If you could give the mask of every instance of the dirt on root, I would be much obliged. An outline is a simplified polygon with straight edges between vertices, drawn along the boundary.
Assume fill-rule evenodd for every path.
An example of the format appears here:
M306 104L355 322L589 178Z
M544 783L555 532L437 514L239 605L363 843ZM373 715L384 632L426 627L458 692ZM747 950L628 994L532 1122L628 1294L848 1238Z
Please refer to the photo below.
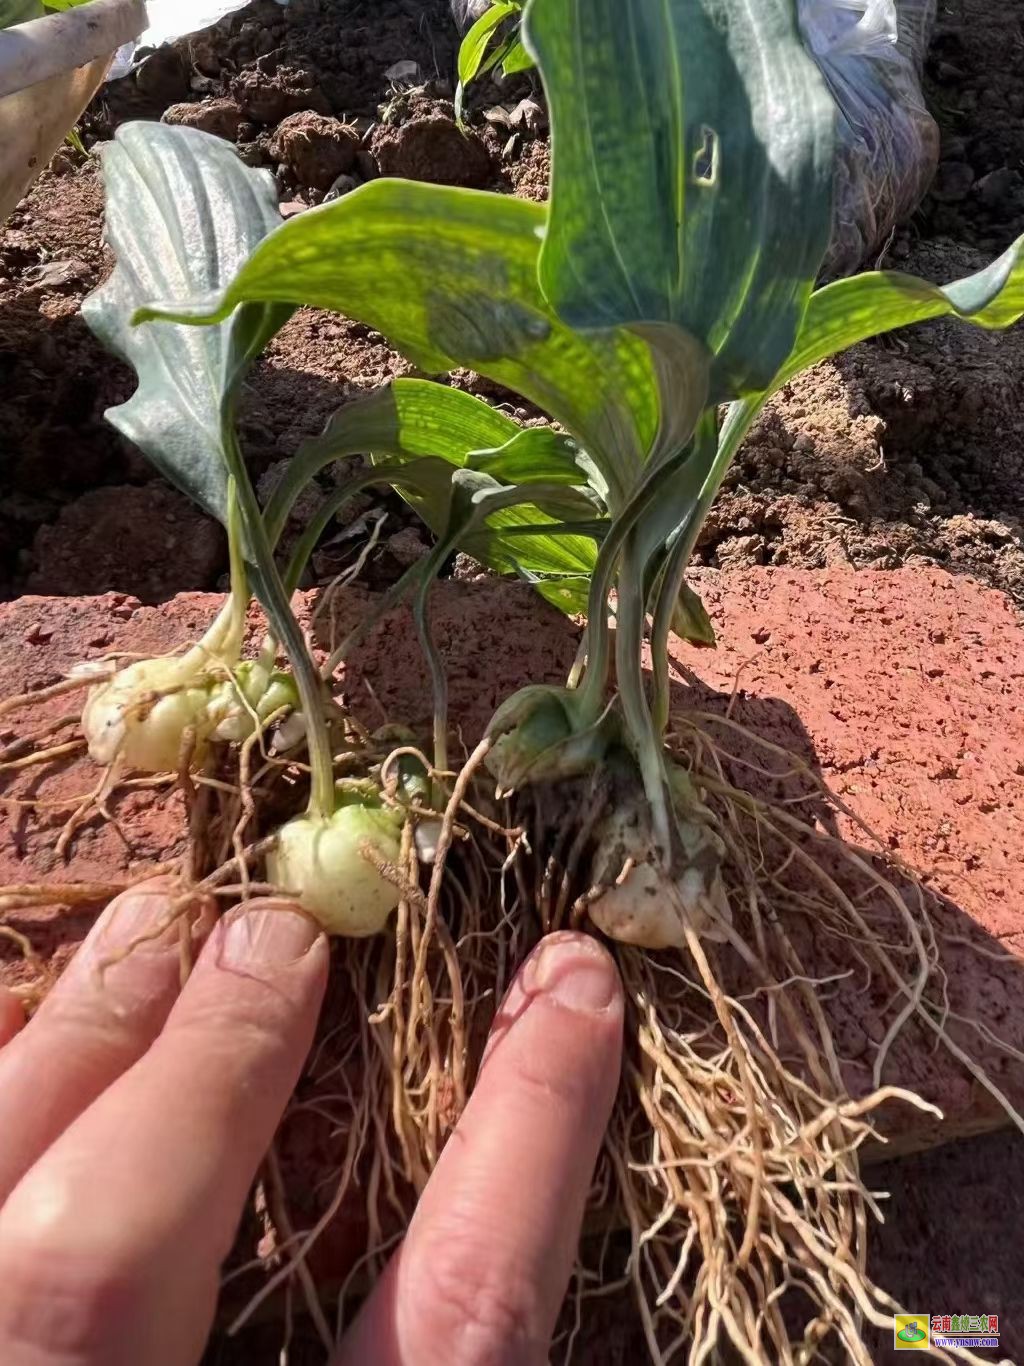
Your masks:
M970 573L1024 601L1024 329L994 335L941 321L863 346L795 381L776 399L747 442L704 532L697 559L710 566L757 564L891 568L923 561ZM90 147L128 118L161 116L230 136L248 162L273 169L288 213L384 173L507 190L539 200L547 194L550 160L543 103L529 74L474 88L466 135L453 122L451 100L456 37L446 0L295 0L284 10L271 0L260 0L203 34L151 55L132 77L106 87L81 122ZM110 267L100 242L102 198L96 167L65 147L0 233L0 416L8 454L0 469L0 596L55 584L50 557L63 510L91 490L108 489L109 586L151 600L211 584L208 560L171 562L161 583L137 559L128 521L147 514L162 527L158 483L140 457L102 421L103 409L130 396L133 376L92 339L77 314L81 300ZM943 129L942 161L933 191L913 220L895 234L882 263L941 281L978 269L1024 229L1024 41L1016 7L958 0L943 9L928 63L928 97ZM369 328L303 309L272 345L250 383L242 435L257 478L289 455L340 403L410 368ZM390 516L371 561L378 583L392 571L386 541L413 525L400 500L384 496L373 503ZM89 546L65 537L60 556L67 591L92 583ZM325 539L355 542L368 526L366 499L342 513ZM534 417L497 387L458 375L454 381ZM115 491L128 483L141 491L129 508Z

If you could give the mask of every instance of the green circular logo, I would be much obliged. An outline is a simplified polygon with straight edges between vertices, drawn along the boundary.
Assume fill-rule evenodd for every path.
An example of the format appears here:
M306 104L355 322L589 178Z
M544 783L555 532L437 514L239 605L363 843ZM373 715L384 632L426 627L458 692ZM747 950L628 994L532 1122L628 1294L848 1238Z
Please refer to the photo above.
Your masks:
M913 1343L923 1341L927 1335L915 1324L908 1324L901 1330L896 1335L899 1340L904 1342Z

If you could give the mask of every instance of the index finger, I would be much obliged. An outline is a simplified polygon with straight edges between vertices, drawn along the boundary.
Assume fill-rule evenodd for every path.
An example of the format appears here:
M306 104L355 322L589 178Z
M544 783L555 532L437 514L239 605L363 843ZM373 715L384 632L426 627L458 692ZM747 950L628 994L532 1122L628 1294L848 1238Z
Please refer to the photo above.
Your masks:
M32 1021L0 1053L0 1207L26 1171L85 1109L147 1050L163 1025L181 987L177 928L132 949L140 938L153 933L167 915L175 892L168 879L154 879L122 893L107 907Z
M617 969L609 954L591 938L567 933L549 936L527 962L498 1015L476 1089L419 1203L406 1240L346 1341L337 1366L374 1362L376 1366L539 1366L547 1362L552 1334L574 1263L588 1193L620 1076L624 1004Z

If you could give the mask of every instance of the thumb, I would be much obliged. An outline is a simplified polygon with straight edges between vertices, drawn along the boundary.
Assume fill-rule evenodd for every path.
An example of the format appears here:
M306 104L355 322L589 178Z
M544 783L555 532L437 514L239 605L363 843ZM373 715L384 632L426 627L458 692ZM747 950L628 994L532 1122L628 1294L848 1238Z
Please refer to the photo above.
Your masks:
M404 1243L346 1340L337 1366L373 1361L378 1366L538 1366L548 1361L551 1338L573 1266L593 1172L616 1093L621 1064L623 1001L617 969L609 954L594 939L565 932L548 937L529 958L497 1016L477 1086L421 1200Z

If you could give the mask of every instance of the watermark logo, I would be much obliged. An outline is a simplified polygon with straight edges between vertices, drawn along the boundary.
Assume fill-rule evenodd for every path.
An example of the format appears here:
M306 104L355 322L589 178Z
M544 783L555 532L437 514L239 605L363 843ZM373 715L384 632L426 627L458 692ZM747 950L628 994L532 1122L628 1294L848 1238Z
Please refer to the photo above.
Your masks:
M932 1317L926 1314L915 1315L894 1315L894 1349L899 1350L926 1350L930 1347Z
M999 1315L989 1314L974 1315L964 1314L937 1314L931 1316L930 1324L933 1344L940 1347L999 1348Z
M971 1315L967 1314L911 1314L894 1316L894 1350L928 1350L930 1346L958 1348L999 1348L999 1316L992 1314Z

